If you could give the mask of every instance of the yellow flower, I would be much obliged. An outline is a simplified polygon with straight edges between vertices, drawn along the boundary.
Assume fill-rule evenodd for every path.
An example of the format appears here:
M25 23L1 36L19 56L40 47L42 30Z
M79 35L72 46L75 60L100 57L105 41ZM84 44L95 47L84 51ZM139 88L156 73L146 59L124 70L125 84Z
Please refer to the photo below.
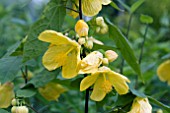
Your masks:
M102 63L103 56L102 53L101 53L97 51L94 51L92 52L85 57L85 58L80 61L79 66L79 74L92 73L98 70L98 68Z
M112 89L113 86L115 89L120 95L128 93L129 88L126 82L130 82L129 79L122 75L111 70L107 67L103 66L104 67L99 68L99 70L93 73L89 76L85 77L81 82L80 87L80 91L84 91L85 90L94 84L93 90L91 95L90 98L95 101L100 101L107 95L105 94L109 93Z
M9 82L6 83L2 85L0 85L0 108L6 108L10 106L11 102L14 97L14 93L13 88L14 87L13 83Z
M170 86L170 60L168 60L164 62L158 67L157 72L157 74L160 80L164 82L166 82L167 81Z
M93 16L97 15L102 8L102 5L107 5L111 3L111 0L82 0L82 13L86 16Z
M149 103L148 99L146 98L144 98L136 97L133 102L132 107L130 112L127 113L152 113L152 107Z
M88 36L88 32L89 28L87 24L84 20L80 20L76 23L75 28L75 30L77 34L81 37L84 36Z
M102 5L107 5L111 3L111 0L82 0L82 11L83 15L87 16L91 16L89 17L97 15L100 11L102 9ZM75 19L78 15L79 14L73 11L71 11L70 13L71 17L72 15ZM78 12L78 8L76 8L76 7L73 3L72 9L77 10ZM79 6L79 1L77 0L75 0L76 5Z
M53 82L49 82L49 83L44 86L45 87L38 88L39 93L46 99L49 101L56 100L59 98L60 94L65 92L66 90L63 86L57 83Z
M60 33L55 31L49 30L47 30L43 32L38 36L39 40L51 43L48 50L45 53L42 60L44 66L50 71L54 70L57 68L62 66L62 74L63 78L72 78L76 76L77 76L78 72L78 69L77 69L79 61L80 61L80 47L78 43L72 40Z

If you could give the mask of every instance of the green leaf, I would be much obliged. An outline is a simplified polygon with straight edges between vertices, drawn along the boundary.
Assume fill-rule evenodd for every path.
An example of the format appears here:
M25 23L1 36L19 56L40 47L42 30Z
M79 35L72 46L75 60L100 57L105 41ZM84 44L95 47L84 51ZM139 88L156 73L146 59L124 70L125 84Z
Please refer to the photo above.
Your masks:
M142 77L140 67L138 63L137 58L136 58L132 49L128 41L122 33L118 28L119 27L117 27L108 21L109 25L109 37L113 39L115 41L116 45L120 50L122 54L122 55L127 62L132 68L141 78L142 80Z
M110 46L97 44L94 43L93 46L93 48L91 49L95 50L102 49L106 51L107 50L117 50L118 48Z
M44 85L53 80L54 80L59 73L60 71L60 69L57 69L57 70L49 72L48 70L44 70L40 73L31 79L28 83L29 84L33 84L35 87L36 88L44 86Z
M129 87L132 94L138 97L145 98L146 98L146 95L144 93L140 92L133 88L135 86L131 84L130 83Z
M130 12L130 7L120 0L116 0L129 12Z
M36 94L36 90L32 88L28 89L21 89L17 91L16 92L16 96L18 97L22 97L26 98L34 96Z
M22 57L6 57L8 58L4 58L0 59L0 81L2 84L8 81L10 81L14 80L15 77L17 73L20 69L22 61Z
M143 15L140 16L140 20L142 23L149 24L153 23L153 18L150 16L141 14Z
M47 48L47 44L38 40L38 35L43 31L49 29L59 31L61 31L62 25L66 14L66 10L63 3L65 3L61 0L51 0L47 5L43 12L41 19L36 22L31 28L29 31L28 36L28 38L24 46L24 56L23 60L24 62L29 60L33 58L35 58L41 55Z
M139 0L133 4L130 9L130 12L133 13L146 1L144 0Z
M9 112L5 110L0 108L0 113L9 113Z
M123 12L125 10L120 9L116 4L116 3L112 1L110 4L112 7L118 10Z
M154 98L150 96L148 96L149 101L154 104L160 107L165 110L169 113L170 111L170 106L168 106L160 102Z
M21 42L22 41L19 41L15 43L15 44L8 48L6 54L2 57L8 57L13 53L14 53L19 46L20 46Z

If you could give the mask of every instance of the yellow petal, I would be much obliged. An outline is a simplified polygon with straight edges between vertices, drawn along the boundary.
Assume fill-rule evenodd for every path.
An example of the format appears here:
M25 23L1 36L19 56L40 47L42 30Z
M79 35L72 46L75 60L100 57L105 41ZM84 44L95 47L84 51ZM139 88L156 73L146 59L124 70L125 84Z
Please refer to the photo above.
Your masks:
M55 82L49 82L49 83L44 86L45 87L38 88L39 93L46 99L49 101L56 100L59 98L60 94L66 91L66 89L61 85Z
M89 28L87 24L84 20L80 20L76 23L75 28L75 30L77 34L81 37L83 36L87 36L88 34L88 32Z
M149 103L148 99L146 98L144 98L136 97L133 102L132 107L130 112L127 113L152 113L152 107Z
M77 50L75 49L71 51L71 52L67 54L67 56L65 60L65 63L62 68L62 74L63 78L69 78L67 79L72 78L78 75L78 64L80 61L80 47L78 47Z
M0 86L0 108L6 108L10 106L11 102L14 97L14 93L13 88L14 87L13 83L9 82L6 83Z
M105 5L107 5L111 3L111 0L102 0L102 4Z
M170 82L170 60L168 60L164 62L158 67L157 72L159 79L164 82L167 81L169 84Z
M93 16L97 15L102 8L102 5L100 0L83 0L82 3L82 11L85 16Z
M130 82L128 78L120 74L113 71L109 71L111 72L107 73L108 77L109 80L115 89L119 94L124 94L128 93L129 88L126 82Z
M99 66L101 65L103 56L100 52L96 51L93 52L89 54L80 62L79 67L80 69L79 74L92 73L96 72L97 71Z
M55 46L57 45L51 45L53 46L49 46L49 48L46 52L43 57L43 64L49 71L54 70L59 67L65 64L65 60L66 60L67 53L71 48L71 46L67 45L68 46L64 45Z
M95 74L88 76L83 79L80 84L80 91L84 91L85 90L94 84L98 76L98 74Z
M70 44L70 43L74 44L74 41L73 41L67 37L62 34L62 33L51 30L46 30L42 32L38 37L39 40L51 43L57 45L66 44Z
M106 92L102 90L104 89L102 88L104 83L104 77L99 75L94 85L94 87L91 95L90 98L95 101L100 101L106 96ZM93 76L93 75L92 74L92 76Z

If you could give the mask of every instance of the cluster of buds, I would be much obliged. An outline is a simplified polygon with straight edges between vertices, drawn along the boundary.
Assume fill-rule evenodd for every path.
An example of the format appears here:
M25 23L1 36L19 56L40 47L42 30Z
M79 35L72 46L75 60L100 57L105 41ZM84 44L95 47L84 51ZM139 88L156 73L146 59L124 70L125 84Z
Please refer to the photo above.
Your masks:
M75 30L79 37L78 42L80 45L84 45L86 48L91 49L93 48L93 41L88 38L88 34L89 28L87 24L84 20L80 20L76 23L75 27Z
M19 100L14 98L11 103L13 107L11 109L11 113L29 113L29 111L27 107L25 106L17 106L20 104Z
M97 24L96 31L97 33L106 34L108 31L108 27L106 23L104 21L103 17L97 17L96 20L96 26Z
M115 51L111 50L107 50L104 54L105 58L102 59L103 66L104 65L108 65L110 61L111 62L112 62L117 59L118 55Z

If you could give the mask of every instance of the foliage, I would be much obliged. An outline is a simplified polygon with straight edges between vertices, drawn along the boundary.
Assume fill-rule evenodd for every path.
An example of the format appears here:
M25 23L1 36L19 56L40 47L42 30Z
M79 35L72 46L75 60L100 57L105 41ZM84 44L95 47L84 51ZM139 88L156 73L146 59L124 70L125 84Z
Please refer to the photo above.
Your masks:
M46 70L42 64L42 56L47 49L49 44L43 42L38 39L39 34L45 30L53 30L62 33L71 39L78 41L79 39L74 30L75 25L78 19L71 18L69 8L73 8L73 4L76 3L76 0L49 0L48 3L38 2L35 0L0 0L0 17L1 15L0 24L0 42L1 46L0 51L0 86L5 83L10 82L14 83L14 90L16 97L15 97L19 102L18 107L22 104L30 107L30 113L34 112L31 106L39 112L43 112L54 113L58 112L67 113L83 113L85 97L85 92L79 92L81 82L85 77L81 74L75 78L69 79L62 78L62 67L52 71ZM81 55L85 50L87 54L93 51L99 51L103 54L108 50L113 50L117 52L120 57L108 66L111 69L118 72L121 67L121 55L125 60L125 62L123 75L130 79L131 83L128 83L129 91L126 95L119 95L115 89L109 90L109 92L103 100L99 102L95 102L90 99L89 102L89 113L93 113L97 112L102 113L122 113L130 111L133 101L137 97L144 98L148 98L149 102L152 106L153 113L155 113L158 109L162 109L164 113L170 113L170 97L169 86L165 83L161 82L157 76L156 71L160 64L170 58L170 36L169 38L170 30L170 26L169 1L161 2L161 0L155 0L158 2L154 2L151 0L132 0L128 1L118 0L116 1L112 0L111 5L103 5L99 15L104 17L105 24L99 25L96 24L96 15L93 17L83 17L89 26L89 35L105 44L93 43L93 49L83 47L89 44L85 44L81 47ZM43 88L50 82L54 82L63 86L66 90L57 100L49 101L44 98L40 93L38 89ZM0 109L0 113L6 113L10 112L11 106L5 109ZM141 52L141 48L143 48L142 61L140 64L139 61ZM101 33L101 30L104 27L108 32ZM99 60L97 65L103 65ZM91 94L93 85L89 89ZM100 28L100 32L97 32L97 27ZM139 75L141 79L137 79ZM105 3L100 3L101 5ZM143 40L145 36L145 41Z

